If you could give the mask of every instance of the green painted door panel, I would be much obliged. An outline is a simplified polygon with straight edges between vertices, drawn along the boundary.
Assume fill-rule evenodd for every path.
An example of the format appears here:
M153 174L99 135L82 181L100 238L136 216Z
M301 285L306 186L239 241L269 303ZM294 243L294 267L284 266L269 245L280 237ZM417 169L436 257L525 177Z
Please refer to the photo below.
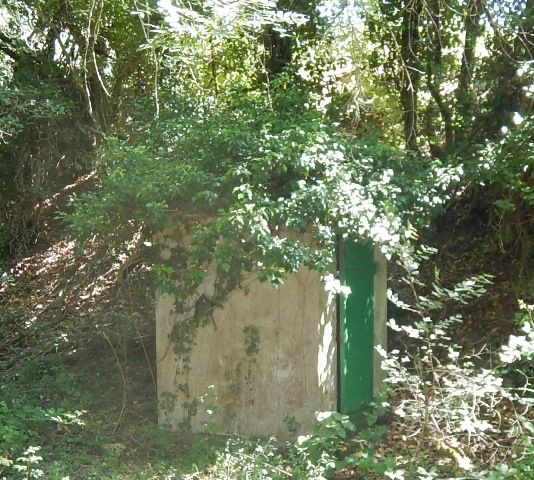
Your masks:
M342 283L350 287L352 293L342 298L341 302L339 340L339 405L341 413L350 414L359 411L371 401L373 392L374 348L374 276L376 269L372 247L352 242L344 242L341 251L341 267Z

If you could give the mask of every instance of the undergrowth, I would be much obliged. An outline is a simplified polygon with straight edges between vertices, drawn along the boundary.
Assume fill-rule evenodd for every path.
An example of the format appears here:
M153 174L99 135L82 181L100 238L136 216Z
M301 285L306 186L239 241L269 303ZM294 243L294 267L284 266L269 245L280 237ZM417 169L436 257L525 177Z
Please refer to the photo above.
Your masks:
M79 480L102 479L183 480L269 479L318 480L330 478L420 480L463 478L498 480L534 478L534 424L530 408L534 397L531 385L534 354L533 306L522 301L516 317L516 332L499 351L483 350L468 353L452 341L449 328L462 321L461 316L444 314L450 301L466 305L483 293L491 279L484 275L468 279L446 289L436 278L432 285L421 284L414 258L422 262L430 252L424 250L403 262L406 272L404 280L412 298L396 302L399 309L409 312L410 323L390 321L390 327L407 342L404 350L383 352L389 390L367 412L363 412L358 432L350 418L337 412L319 412L311 433L288 443L271 439L246 439L213 435L186 435L157 428L155 393L145 356L146 351L135 346L138 330L123 323L118 334L107 323L104 330L93 330L94 339L84 348L59 349L61 333L37 324L23 343L11 345L10 358L19 353L20 359L13 365L3 366L0 390L0 479L24 479L35 478ZM23 314L4 307L0 312L0 328L9 329ZM6 277L5 289L17 289L16 279Z

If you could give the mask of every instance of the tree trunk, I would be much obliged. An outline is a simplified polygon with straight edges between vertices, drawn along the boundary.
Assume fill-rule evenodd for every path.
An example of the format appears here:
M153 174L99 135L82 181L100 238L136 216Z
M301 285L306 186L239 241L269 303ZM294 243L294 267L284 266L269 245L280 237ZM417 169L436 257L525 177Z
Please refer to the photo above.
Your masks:
M421 0L406 0L402 15L402 26L400 47L401 51L402 71L401 78L400 101L402 110L404 126L404 135L407 148L411 150L418 150L417 131L418 116L417 111L418 107L417 96L419 88L421 73L421 63L419 58L420 44L420 36L419 29L420 17L423 5Z

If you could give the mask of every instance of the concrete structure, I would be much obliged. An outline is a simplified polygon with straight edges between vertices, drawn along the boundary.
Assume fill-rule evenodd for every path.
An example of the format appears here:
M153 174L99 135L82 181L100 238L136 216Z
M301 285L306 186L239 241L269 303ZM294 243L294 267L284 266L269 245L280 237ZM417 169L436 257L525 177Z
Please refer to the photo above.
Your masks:
M341 377L348 378L348 389L354 390L354 372L342 367L342 363L350 366L350 336L344 335L339 317L343 308L335 295L326 292L317 272L304 268L289 276L284 284L277 289L258 281L254 274L248 274L241 283L242 287L231 293L225 304L210 311L210 320L194 332L194 343L188 352L176 355L171 338L176 335L176 325L185 320L185 314L177 314L173 296L156 295L156 303L159 416L160 424L175 429L190 429L194 432L213 431L252 436L271 436L286 438L292 434L307 432L315 418L315 412L352 408L342 406L340 389L345 388ZM372 310L371 342L385 346L386 260L377 248L369 251L376 269L371 278L374 303ZM374 390L382 380L378 354L370 352L361 368L371 379ZM199 299L212 297L215 283L215 268L210 268L204 282L186 310L190 311ZM364 394L358 401L365 402L373 391ZM167 248L162 255L169 256L173 253Z

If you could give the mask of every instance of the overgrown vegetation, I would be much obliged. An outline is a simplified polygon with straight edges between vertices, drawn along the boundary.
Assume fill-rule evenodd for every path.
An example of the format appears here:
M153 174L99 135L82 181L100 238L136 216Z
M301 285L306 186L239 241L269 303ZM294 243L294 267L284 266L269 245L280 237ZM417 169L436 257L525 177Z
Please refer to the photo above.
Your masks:
M255 1L17 0L0 3L0 365L0 478L72 478L296 479L351 478L441 479L447 477L534 479L532 402L534 213L533 148L534 7L531 0L365 0L354 2ZM383 353L389 389L368 415L369 429L358 428L336 412L320 413L312 435L288 443L176 435L156 427L154 335L151 310L154 286L175 294L177 310L202 282L209 263L217 266L217 290L212 301L220 303L239 283L243 271L276 285L302 266L330 272L340 239L368 239L381 247L393 264L391 309L392 351ZM449 229L460 236L466 221L487 233L472 250L471 257L495 256L506 276L492 280L479 265L462 265L462 279L450 282L439 277L455 263L425 258L423 245ZM488 290L514 299L509 311L478 311L473 331L487 328L486 314L502 315L511 336L491 338L487 345L467 346L455 340L462 318ZM162 231L172 242L176 226L191 233L191 243L166 262L159 258L153 235ZM186 351L190 332L177 332L176 349ZM285 231L311 232L314 243L306 244ZM254 350L254 330L249 330L247 349Z

